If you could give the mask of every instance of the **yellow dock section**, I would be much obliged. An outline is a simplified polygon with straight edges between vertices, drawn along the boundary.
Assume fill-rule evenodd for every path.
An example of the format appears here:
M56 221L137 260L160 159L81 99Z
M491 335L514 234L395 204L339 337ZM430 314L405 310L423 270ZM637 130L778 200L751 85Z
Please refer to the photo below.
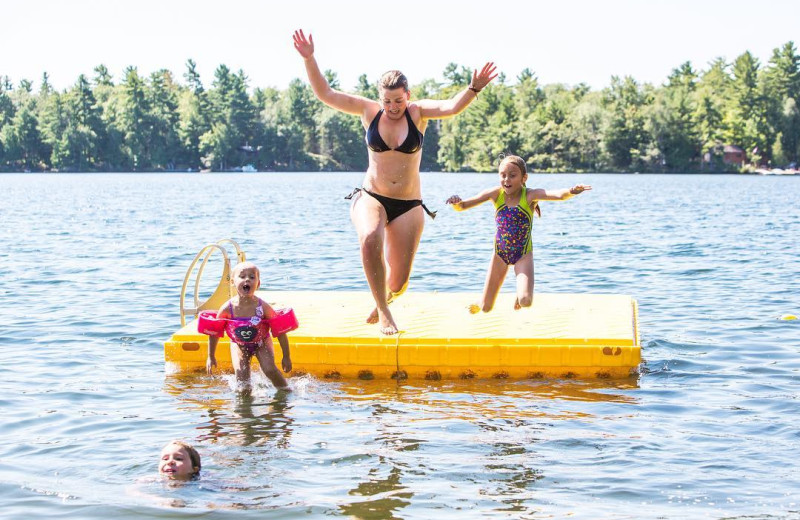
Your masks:
M294 373L309 373L322 378L395 378L430 379L579 377L586 378L613 378L626 377L637 371L641 358L636 301L629 296L592 294L535 294L533 307L513 311L514 293L501 293L492 313L469 314L468 307L479 295L475 293L406 293L390 306L401 333L393 336L381 336L378 326L364 323L373 303L369 292L306 291L302 292L263 292L258 295L275 307L293 307L301 326L289 334ZM190 321L165 343L165 360L181 371L204 370L207 351L207 337L197 332L196 321ZM222 338L216 352L219 368L231 370L228 337ZM281 349L275 341L275 357L280 367Z

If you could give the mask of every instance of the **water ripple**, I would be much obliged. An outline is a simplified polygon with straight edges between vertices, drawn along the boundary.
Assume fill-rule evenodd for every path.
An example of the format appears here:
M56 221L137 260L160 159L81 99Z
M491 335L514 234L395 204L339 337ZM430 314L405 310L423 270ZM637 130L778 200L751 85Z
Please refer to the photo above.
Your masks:
M262 376L256 376L253 397L237 396L231 376L165 375L162 343L179 323L177 298L185 270L202 244L224 237L235 238L262 269L265 289L367 291L344 195L361 182L360 175L304 173L251 175L1 175L0 239L11 246L0 252L0 303L12 316L0 323L0 434L0 493L4 517L181 518L210 513L217 517L295 518L300 515L366 518L426 518L456 515L473 518L799 518L800 483L794 463L798 439L800 347L799 323L778 319L785 314L800 314L800 260L797 255L800 215L795 199L797 178L717 176L531 175L527 185L554 189L588 181L594 191L565 203L544 203L544 217L533 224L537 292L596 292L629 294L639 299L644 362L639 376L616 381L327 382L306 376L292 378L295 393L280 398ZM454 190L474 194L496 182L494 175L425 173L425 200L441 212L427 223L408 290L481 291L492 248L493 210L489 205L457 214L442 203ZM203 478L186 486L169 486L154 475L159 447L175 437L197 444L203 456ZM238 180L245 180L262 196L258 203L236 209L237 222L229 218ZM314 203L294 188L300 180L315 189ZM515 289L510 276L502 290Z

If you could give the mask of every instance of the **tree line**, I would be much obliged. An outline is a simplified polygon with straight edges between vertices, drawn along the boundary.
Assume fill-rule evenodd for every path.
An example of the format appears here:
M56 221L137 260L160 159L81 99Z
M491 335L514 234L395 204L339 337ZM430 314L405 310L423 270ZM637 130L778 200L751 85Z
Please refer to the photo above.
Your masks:
M533 171L562 172L675 172L737 171L741 166L723 162L724 145L735 145L747 152L748 165L796 165L800 147L800 58L792 41L778 48L764 66L748 50L730 63L719 57L701 71L686 62L674 69L661 86L638 82L632 77L612 77L609 87L594 91L586 85L540 84L534 72L527 68L513 81L502 75L485 89L466 111L455 118L431 121L426 132L421 168L438 171L493 171L501 154L513 153L524 157ZM204 86L193 60L187 61L182 83L166 68L143 77L133 65L117 83L104 65L96 66L92 79L80 74L74 85L60 92L53 89L45 72L36 92L32 81L23 79L15 85L8 76L0 78L0 171L122 171L229 170L248 165L267 171L365 170L367 162L360 119L330 109L317 101L307 83L295 78L286 89L249 88L247 75L220 64L209 87ZM447 98L470 83L471 69L451 63L443 72L444 83L428 79L412 87L412 98ZM377 100L377 87L362 74L353 92ZM334 88L341 88L336 74L329 70L324 73Z

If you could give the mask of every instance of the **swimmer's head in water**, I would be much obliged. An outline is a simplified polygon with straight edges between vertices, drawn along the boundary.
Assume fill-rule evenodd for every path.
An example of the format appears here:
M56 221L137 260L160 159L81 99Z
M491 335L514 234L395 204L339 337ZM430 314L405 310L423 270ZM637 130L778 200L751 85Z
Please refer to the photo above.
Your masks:
M200 456L196 449L190 445L180 441L172 441L163 448L161 454L159 464L159 473L168 478L175 480L189 480L199 475L201 468L201 461Z
M231 281L240 296L252 296L260 286L260 272L257 266L251 262L241 262L232 268L231 277Z
M393 90L401 88L406 92L409 92L408 81L404 74L398 70L391 70L384 73L381 77L378 84L379 90Z

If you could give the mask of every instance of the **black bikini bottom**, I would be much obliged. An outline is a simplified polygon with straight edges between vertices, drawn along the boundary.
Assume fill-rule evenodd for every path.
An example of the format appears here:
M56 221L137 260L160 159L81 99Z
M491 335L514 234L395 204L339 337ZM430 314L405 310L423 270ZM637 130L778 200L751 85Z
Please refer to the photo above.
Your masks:
M344 198L350 200L354 195L360 191L364 191L378 201L383 207L387 214L387 224L396 218L416 207L421 206L428 215L434 220L436 212L431 212L420 199L409 200L392 198L380 195L363 188L356 188Z

